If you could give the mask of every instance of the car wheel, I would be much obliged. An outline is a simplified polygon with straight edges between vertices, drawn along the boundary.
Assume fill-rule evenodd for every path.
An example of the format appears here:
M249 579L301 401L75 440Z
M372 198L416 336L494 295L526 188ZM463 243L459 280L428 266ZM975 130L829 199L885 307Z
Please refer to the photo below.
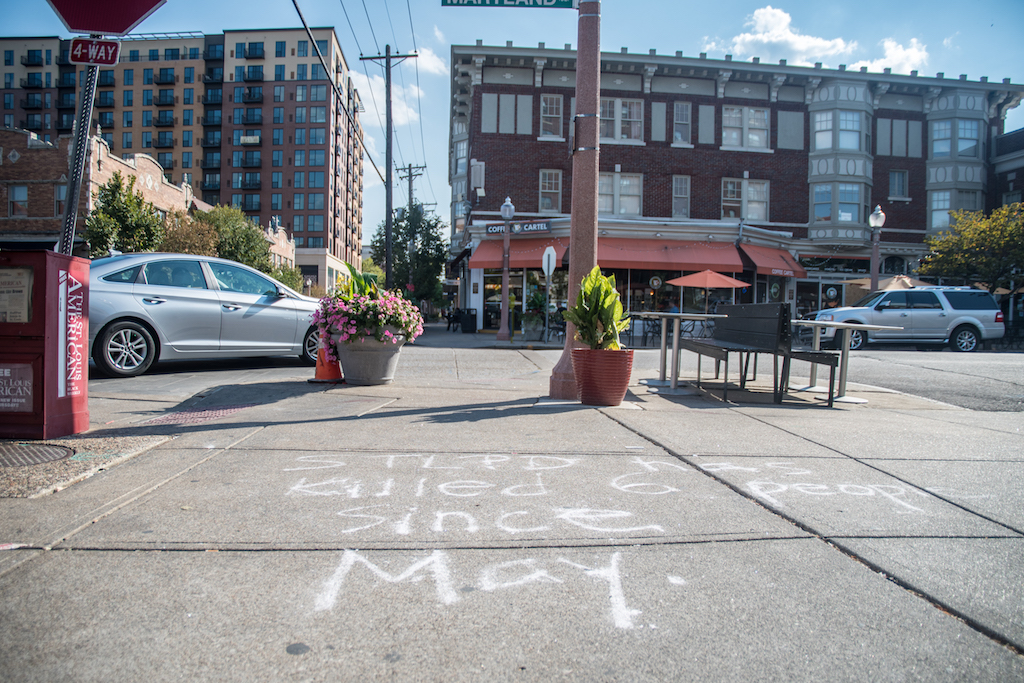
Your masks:
M861 330L852 329L854 330L850 330L850 350L860 350L865 344L865 333Z
M315 365L317 361L319 341L319 331L317 327L311 326L304 337L303 342L302 353L298 356L303 362L309 365Z
M976 330L972 327L968 325L962 325L954 330L950 343L952 350L960 352L973 352L977 350L979 346L979 341Z
M149 330L140 324L129 321L115 322L103 330L94 349L93 357L100 371L108 376L127 377L140 375L147 371L156 359L156 346Z

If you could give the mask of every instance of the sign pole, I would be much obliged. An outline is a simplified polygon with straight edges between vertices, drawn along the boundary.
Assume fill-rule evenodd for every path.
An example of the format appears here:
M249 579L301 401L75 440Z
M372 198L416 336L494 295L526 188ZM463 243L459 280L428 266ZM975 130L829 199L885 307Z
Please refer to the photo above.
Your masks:
M75 135L73 141L73 153L70 161L63 230L60 242L59 253L72 256L81 187L89 145L89 135L99 68L95 65L89 65L86 72L86 81L83 85L78 115L75 126ZM91 35L95 39L103 38L99 35Z

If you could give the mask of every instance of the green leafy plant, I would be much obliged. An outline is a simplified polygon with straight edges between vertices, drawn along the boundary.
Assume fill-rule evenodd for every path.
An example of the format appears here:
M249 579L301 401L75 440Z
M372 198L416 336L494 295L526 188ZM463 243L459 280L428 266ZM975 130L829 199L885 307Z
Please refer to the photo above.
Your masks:
M603 275L596 265L591 272L583 279L574 305L563 312L564 319L576 326L576 338L592 349L603 349L620 350L619 334L629 326L629 318L624 316L624 312L615 283L614 275L608 276Z
M358 296L367 296L373 298L377 298L379 294L376 275L371 273L361 273L354 268L351 264L345 263L350 275L340 286L340 296L347 298Z

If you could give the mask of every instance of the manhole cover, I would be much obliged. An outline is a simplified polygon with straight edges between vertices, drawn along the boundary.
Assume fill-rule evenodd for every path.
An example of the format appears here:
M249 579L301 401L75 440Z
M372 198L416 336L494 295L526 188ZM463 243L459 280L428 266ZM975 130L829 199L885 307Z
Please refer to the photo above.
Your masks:
M227 405L216 408L202 409L196 408L183 410L149 420L146 424L193 424L217 419L225 417L247 408L251 407L256 404L243 404L239 405Z
M66 458L73 454L73 450L67 447L37 444L19 443L0 443L0 466L5 467L27 466L41 464Z

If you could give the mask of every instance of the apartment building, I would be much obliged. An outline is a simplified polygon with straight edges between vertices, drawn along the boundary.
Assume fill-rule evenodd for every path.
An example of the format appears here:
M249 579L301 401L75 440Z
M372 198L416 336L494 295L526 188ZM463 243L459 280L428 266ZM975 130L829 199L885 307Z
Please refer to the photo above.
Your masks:
M360 265L362 209L362 159L359 97L350 80L348 66L332 27L312 29L314 43L304 29L228 30L220 34L172 33L127 36L122 41L119 65L100 68L92 123L113 154L126 157L143 152L158 161L168 182L187 185L207 203L236 205L260 225L280 224L296 244L295 260L305 279L331 289L345 262ZM4 59L4 127L32 130L45 142L72 132L85 68L67 61L70 41L53 38L0 38ZM328 66L325 70L317 55L317 46Z
M924 236L946 228L949 209L991 209L995 202L994 139L1001 133L1006 112L1019 104L1024 86L980 78L911 75L796 66L699 57L622 52L601 54L600 153L598 263L616 274L625 302L636 310L667 299L684 307L702 307L699 292L668 287L662 283L688 271L710 268L752 283L736 295L743 301L791 301L799 311L841 304L846 296L845 280L868 274L872 234L868 218L876 205L888 216L880 235L880 270L885 273L913 273L924 250ZM547 245L563 255L569 245L575 105L576 52L569 48L488 46L452 46L450 161L453 254L460 270L460 305L478 309L484 326L500 289L500 205L509 196L517 209L512 238L513 291L520 302L544 282L540 257Z

